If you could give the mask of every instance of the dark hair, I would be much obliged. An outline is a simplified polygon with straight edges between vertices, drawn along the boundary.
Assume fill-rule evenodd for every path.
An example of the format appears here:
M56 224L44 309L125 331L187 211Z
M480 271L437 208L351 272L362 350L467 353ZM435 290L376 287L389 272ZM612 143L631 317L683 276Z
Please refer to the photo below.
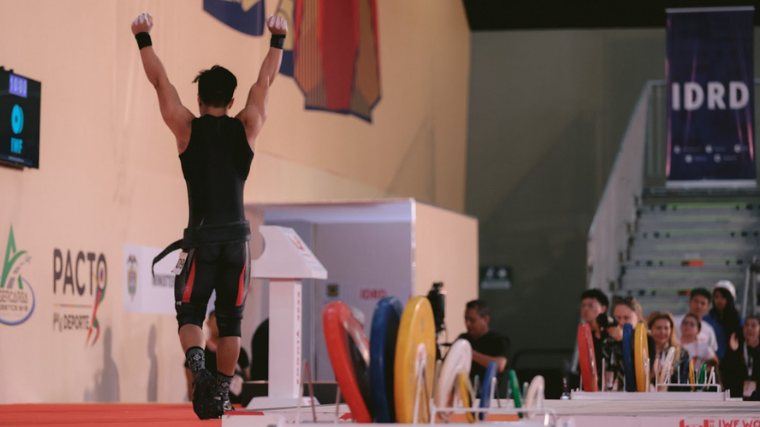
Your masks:
M747 320L753 319L756 320L760 325L760 315L754 314L752 315L748 315L745 319L745 325Z
M742 330L740 317L736 307L734 297L727 289L721 288L715 288L713 292L716 293L720 293L726 300L726 305L722 313L719 313L713 302L713 306L709 313L713 319L714 319L722 326L726 336L730 337L732 333L736 333L738 337Z
M485 301L481 300L471 300L466 305L466 310L472 309L476 309L481 317L489 315L489 310Z
M701 296L705 297L708 301L708 305L711 301L712 297L712 295L708 289L699 287L701 288L695 288L690 291L690 301L696 296Z
M691 318L695 320L698 330L698 332L701 332L702 322L700 318L696 315L692 313L687 313L682 321L686 319L687 318Z
M198 94L204 104L214 107L224 107L228 105L232 99L237 85L237 79L230 71L225 68L215 64L211 69L201 71L192 82L198 84Z
M601 290L597 289L588 289L581 294L581 301L589 298L596 299L600 304L606 308L609 307L609 302L608 298Z

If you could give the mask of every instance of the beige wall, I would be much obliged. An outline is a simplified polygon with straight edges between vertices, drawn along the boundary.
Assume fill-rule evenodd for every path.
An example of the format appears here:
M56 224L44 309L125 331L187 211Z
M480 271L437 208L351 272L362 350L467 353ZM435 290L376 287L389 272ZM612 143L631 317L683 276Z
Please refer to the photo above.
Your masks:
M328 271L328 281L316 281L315 292L315 316L312 320L316 323L316 352L315 369L317 380L334 380L334 374L329 359L322 329L321 309L328 303L339 300L364 313L364 332L368 338L371 330L372 318L378 299L363 299L360 295L361 289L385 289L388 296L397 296L404 305L410 296L412 277L412 265L413 253L411 244L412 224L400 222L398 223L377 223L317 224L315 228L315 254ZM337 298L326 297L326 283L339 285L339 293Z
M220 62L238 75L240 98L254 80L269 41L267 37L253 38L232 31L201 11L201 1L144 0L140 1L92 0L68 1L0 0L0 63L22 75L42 81L41 142L40 169L19 171L0 167L0 252L2 256L12 223L18 249L28 251L32 260L19 270L34 288L38 304L30 320L18 326L0 325L0 403L18 402L145 401L181 401L184 397L183 357L176 340L176 323L173 317L123 313L121 299L124 269L121 259L124 242L159 247L179 237L187 215L185 191L172 137L160 119L155 94L145 78L128 24L139 12L150 11L156 20L152 41L184 103L196 112L194 86L190 84L197 71ZM469 32L460 0L378 1L382 97L370 124L353 117L303 110L303 98L292 79L279 76L270 97L270 118L260 138L251 177L246 192L246 202L295 201L410 196L461 211L464 203L464 164L469 58ZM89 315L93 308L62 308L60 304L93 305L95 295L53 292L53 250L104 253L109 266L106 293L98 313L102 336L92 348L85 348L87 330L56 332L51 326L54 313ZM276 5L267 1L268 13Z
M478 220L422 203L415 203L415 286L414 295L426 295L434 282L443 282L446 295L445 311L449 342L454 340L460 334L466 332L464 324L464 309L467 302L478 298ZM444 337L439 337L439 342L444 342Z

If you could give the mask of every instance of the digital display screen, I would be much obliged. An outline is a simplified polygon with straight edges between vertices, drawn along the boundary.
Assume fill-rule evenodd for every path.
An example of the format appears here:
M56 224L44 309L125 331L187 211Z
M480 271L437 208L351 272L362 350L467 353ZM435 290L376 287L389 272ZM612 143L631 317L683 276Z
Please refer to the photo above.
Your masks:
M0 162L26 167L39 168L39 144L41 83L9 72L5 70L0 70Z

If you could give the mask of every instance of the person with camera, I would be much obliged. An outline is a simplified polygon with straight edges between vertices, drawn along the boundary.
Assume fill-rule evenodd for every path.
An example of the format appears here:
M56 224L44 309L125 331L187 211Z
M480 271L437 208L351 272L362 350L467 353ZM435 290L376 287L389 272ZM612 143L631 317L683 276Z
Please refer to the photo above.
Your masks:
M613 322L602 326L608 335L602 342L602 353L606 363L606 375L603 389L608 391L623 390L624 386L623 347L623 326L629 324L635 328L637 324L642 323L646 325L641 305L634 297L613 297L612 304L612 310L614 318ZM655 344L651 335L647 335L648 349L655 349ZM649 351L650 367L654 366L654 351Z
M479 382L482 383L486 368L492 361L497 363L497 397L506 398L507 382L507 373L506 369L510 344L510 340L489 328L490 316L487 304L482 300L474 300L466 303L465 318L467 333L462 334L457 338L467 340L472 345L472 363L470 373L471 381L475 382L475 377L479 377Z

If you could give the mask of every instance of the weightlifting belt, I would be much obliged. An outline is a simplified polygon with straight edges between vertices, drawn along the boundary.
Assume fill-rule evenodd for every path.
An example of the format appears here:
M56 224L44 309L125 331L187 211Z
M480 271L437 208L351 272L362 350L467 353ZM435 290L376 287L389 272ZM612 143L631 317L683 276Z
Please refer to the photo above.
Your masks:
M153 269L156 264L170 253L178 249L187 250L193 248L217 245L242 243L249 241L251 236L249 222L247 221L240 221L214 225L204 225L193 227L189 227L184 230L183 239L174 242L167 247L158 255L153 259L152 268L152 274L154 275Z

